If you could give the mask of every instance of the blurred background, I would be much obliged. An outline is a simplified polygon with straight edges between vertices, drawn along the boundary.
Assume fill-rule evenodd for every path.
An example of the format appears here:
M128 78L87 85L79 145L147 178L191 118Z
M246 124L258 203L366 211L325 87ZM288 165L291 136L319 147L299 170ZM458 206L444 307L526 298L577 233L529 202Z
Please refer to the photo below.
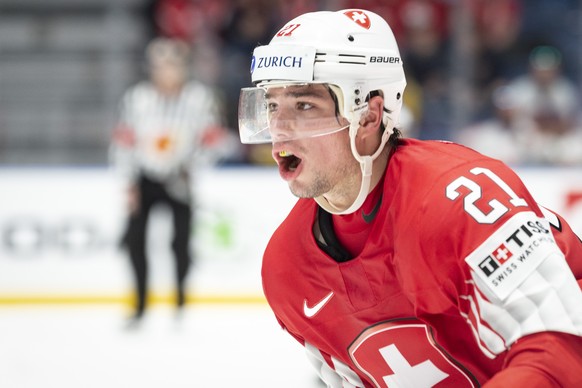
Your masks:
M236 134L236 110L239 88L250 85L249 58L255 45L265 44L284 22L304 12L359 7L376 11L388 20L399 42L407 73L406 105L410 114L405 124L416 137L456 140L466 127L495 118L499 110L518 108L531 119L529 132L556 132L566 136L579 131L582 47L579 43L582 32L582 16L579 2L574 0L475 0L469 1L447 0L330 0L324 1L202 0L0 0L0 162L4 165L102 165L107 163L107 149L122 92L145 75L143 52L148 42L155 36L175 37L188 42L195 51L194 76L217 89L222 97L226 126ZM534 83L535 71L558 72L545 83L561 83L547 96L538 96L530 89L515 98L495 97L501 86L513 83L524 77ZM252 148L229 158L236 163L271 163L259 150ZM555 157L545 156L548 163L574 163ZM572 100L560 101L565 93ZM519 159L539 163L524 156Z
M142 328L128 331L123 324L132 302L132 275L120 243L124 228L123 185L111 167L111 145L125 91L149 75L144 53L152 38L167 37L185 42L192 50L191 76L208 87L217 95L223 130L236 140L239 89L250 85L249 63L254 46L267 43L285 22L305 12L357 7L373 10L387 19L399 43L408 81L401 124L405 136L460 142L514 166L539 202L563 214L582 236L582 10L579 0L297 0L0 0L0 344L0 385L8 387L138 386L199 387L318 387L297 345L280 332L265 303L260 285L260 258L267 239L295 202L273 167L269 146L246 146L226 141L218 157L199 163L193 189L196 199L192 249L196 258L189 280L187 309L178 318L172 307L173 263L169 249L171 222L166 208L155 209L149 229L150 275L152 310Z

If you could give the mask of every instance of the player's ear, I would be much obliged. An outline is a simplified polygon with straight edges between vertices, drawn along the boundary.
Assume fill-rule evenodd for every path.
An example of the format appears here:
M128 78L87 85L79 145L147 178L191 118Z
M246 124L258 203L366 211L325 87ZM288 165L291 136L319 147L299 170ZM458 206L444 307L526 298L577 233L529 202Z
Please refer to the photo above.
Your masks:
M378 130L382 121L383 113L383 98L380 96L373 96L368 102L368 108L366 112L361 116L360 123L362 135L368 134L374 134L378 133Z
M360 119L358 132L356 136L356 146L357 150L360 155L372 155L377 150L381 140L381 125L383 114L383 99L380 95L369 98L367 111L363 113Z

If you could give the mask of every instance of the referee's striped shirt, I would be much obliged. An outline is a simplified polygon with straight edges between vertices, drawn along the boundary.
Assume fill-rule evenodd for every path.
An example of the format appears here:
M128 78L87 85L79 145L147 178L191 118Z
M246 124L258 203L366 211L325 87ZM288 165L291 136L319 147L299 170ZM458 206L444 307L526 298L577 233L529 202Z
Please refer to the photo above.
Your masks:
M201 149L201 136L206 128L221 125L221 118L216 96L212 89L197 81L189 81L178 95L169 97L159 93L150 81L143 81L126 91L121 101L119 122L114 132L110 151L113 163L120 169L129 184L139 173L157 181L166 182L184 171L190 172L194 157Z

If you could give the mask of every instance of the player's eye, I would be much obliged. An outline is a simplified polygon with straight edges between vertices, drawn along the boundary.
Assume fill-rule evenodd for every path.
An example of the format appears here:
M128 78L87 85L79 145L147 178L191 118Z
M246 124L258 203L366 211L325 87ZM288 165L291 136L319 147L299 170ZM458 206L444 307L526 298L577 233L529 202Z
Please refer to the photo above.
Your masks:
M314 107L313 104L306 102L299 102L296 104L296 108L299 110L308 110L313 108Z
M271 102L267 102L266 104L266 108L269 113L275 112L277 110L278 106L278 104Z

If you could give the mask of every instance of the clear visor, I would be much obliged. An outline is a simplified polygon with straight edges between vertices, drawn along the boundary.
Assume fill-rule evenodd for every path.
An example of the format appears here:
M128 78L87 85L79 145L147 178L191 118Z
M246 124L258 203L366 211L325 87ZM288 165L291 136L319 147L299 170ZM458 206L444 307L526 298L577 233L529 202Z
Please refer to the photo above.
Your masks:
M339 110L341 103L341 90L336 86L325 84L309 83L311 84L289 84L281 86L276 86L243 88L240 93L238 117L240 138L242 143L249 144L270 143L316 137L336 133L349 127L349 121L340 115Z

